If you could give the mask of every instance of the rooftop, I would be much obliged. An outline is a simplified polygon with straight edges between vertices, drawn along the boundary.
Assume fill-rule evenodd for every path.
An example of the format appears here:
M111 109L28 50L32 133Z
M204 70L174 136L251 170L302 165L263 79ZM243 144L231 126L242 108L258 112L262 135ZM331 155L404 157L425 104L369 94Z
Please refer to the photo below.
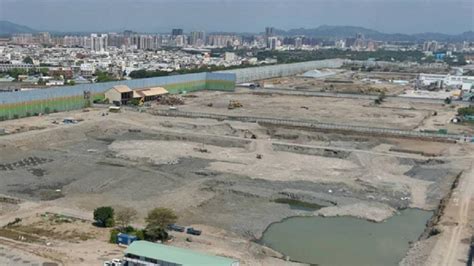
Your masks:
M124 85L117 85L112 88L114 89L120 93L123 93L132 91L128 86Z
M161 87L154 87L152 88L148 88L144 89L134 90L134 96L135 98L139 97L154 96L166 94L169 92L167 90Z
M190 250L146 241L134 241L125 251L126 254L131 254L141 256L158 260L170 262L183 265L183 266L190 265L223 266L238 265L238 260L230 258L208 255Z

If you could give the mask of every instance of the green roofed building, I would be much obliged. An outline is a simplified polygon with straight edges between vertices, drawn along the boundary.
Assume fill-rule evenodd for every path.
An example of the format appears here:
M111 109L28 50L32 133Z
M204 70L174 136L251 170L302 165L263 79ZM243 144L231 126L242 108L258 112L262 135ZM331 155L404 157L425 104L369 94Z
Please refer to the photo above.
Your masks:
M125 255L124 260L128 266L176 266L180 265L187 266L239 266L239 261L235 259L209 255L203 253L192 251L188 249L181 248L154 243L146 241L134 241L125 251Z

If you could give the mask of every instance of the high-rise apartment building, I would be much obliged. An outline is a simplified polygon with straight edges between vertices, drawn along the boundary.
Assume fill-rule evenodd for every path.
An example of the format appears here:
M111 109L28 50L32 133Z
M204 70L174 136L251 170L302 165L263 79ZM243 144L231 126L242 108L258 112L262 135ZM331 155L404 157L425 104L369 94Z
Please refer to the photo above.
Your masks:
M265 30L265 35L267 38L270 37L274 36L274 28L272 27L266 27Z
M51 42L51 36L49 32L41 32L37 34L37 37L38 43L43 44L50 44Z
M108 38L107 34L91 34L91 44L90 46L92 51L100 52L104 52L107 51L108 47Z
M85 36L64 36L63 39L63 45L69 47L73 47L77 46L82 47L90 47L90 38Z
M433 52L437 51L439 47L438 46L438 42L436 41L426 41L428 42L424 42L423 46L423 50L425 51L429 51Z
M18 34L14 34L12 37L12 42L16 44L31 44L34 42L34 38L32 34L28 33L20 33Z
M204 45L205 35L203 31L194 31L190 33L189 44L193 46L202 46Z
M176 36L183 35L183 29L172 29L172 36Z
M302 39L301 37L297 37L295 40L295 48L297 49L301 49L302 47L302 43L303 45Z
M277 37L269 37L268 39L267 46L268 44L267 48L269 48L271 50L275 50L277 47L278 41Z
M266 27L265 30L265 40L267 48L270 48L270 38L273 37L274 37L274 28L272 27Z
M241 45L242 41L242 37L241 36L231 35L209 35L207 38L207 44L212 46L219 47L225 47L236 46Z

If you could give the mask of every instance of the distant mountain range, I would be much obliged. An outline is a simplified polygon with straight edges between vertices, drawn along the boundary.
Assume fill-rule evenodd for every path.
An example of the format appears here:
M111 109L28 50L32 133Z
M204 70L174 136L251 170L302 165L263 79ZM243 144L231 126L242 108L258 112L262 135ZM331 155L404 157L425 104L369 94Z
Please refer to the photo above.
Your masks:
M384 33L374 30L361 27L351 26L335 26L323 25L316 28L307 29L303 28L295 29L291 29L287 31L281 30L275 30L277 35L290 36L296 36L301 35L324 39L331 39L355 37L359 33L363 34L366 38L371 39L385 41L409 41L414 42L430 40L445 41L474 41L474 31L469 31L455 35L439 33L432 33L404 34L396 33L392 34Z
M4 20L0 21L0 35L4 36L6 35L10 35L16 33L33 33L38 31L26 26L13 23L8 21L2 21Z
M450 35L452 34L434 33L430 32L426 33L413 34L409 34L393 33L395 34L383 33L375 30L354 26L335 26L323 25L318 27L308 29L304 28L292 29L286 31L277 29L275 31L276 35L289 36L303 36L325 39L335 39L355 37L359 33L363 34L365 38L383 41L397 41L420 42L429 40L446 41L456 42L467 41L474 41L474 31L468 31L460 34ZM26 26L17 24L7 21L0 21L0 36L8 36L17 33L34 33L39 31ZM66 34L66 32L52 32L56 34ZM86 32L82 32L79 34L83 34Z

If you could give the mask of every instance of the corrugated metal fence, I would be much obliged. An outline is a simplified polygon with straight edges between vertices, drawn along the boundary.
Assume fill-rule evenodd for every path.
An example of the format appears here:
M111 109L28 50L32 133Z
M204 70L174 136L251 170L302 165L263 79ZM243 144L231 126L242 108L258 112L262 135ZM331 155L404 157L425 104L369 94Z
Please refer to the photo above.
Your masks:
M108 82L103 83L83 84L72 86L53 87L45 89L32 90L28 91L10 92L0 93L0 104L15 103L45 99L63 97L82 95L84 91L89 91L93 94L99 93L103 93L114 86L122 84L126 85L132 89L143 88L147 87L160 86L166 87L168 85L197 82L206 82L208 79L213 80L233 82L235 80L235 76L231 74L213 73L197 73L191 74L139 79Z
M287 76L303 73L303 72L320 68L338 68L342 66L346 62L351 60L335 59L329 59L325 60L311 61L298 63L284 64L265 66L245 68L239 69L220 71L217 73L232 73L236 74L236 82L240 83L263 79Z
M0 120L33 115L37 113L44 113L77 109L82 108L88 104L89 100L84 97L84 92L90 92L91 99L102 98L105 91L116 85L123 84L128 86L133 89L157 86L164 87L172 93L176 93L184 91L193 91L206 89L211 90L233 90L236 82L241 83L261 79L293 75L317 68L336 68L342 66L345 60L337 59L325 60L246 68L208 73L200 73L141 79L89 84L84 84L73 86L55 87L44 89L25 91L0 93Z
M235 74L229 73L197 73L190 74L151 78L131 80L118 81L102 83L84 84L74 86L54 87L43 89L25 91L0 93L0 120L15 118L33 115L37 113L46 113L50 112L71 110L83 108L88 104L90 100L84 97L85 92L89 92L92 99L99 98L103 98L106 91L116 85L122 84L128 86L133 89L158 86L164 87L172 93L176 93L184 91L191 91L207 89L212 90L233 90L235 86Z

